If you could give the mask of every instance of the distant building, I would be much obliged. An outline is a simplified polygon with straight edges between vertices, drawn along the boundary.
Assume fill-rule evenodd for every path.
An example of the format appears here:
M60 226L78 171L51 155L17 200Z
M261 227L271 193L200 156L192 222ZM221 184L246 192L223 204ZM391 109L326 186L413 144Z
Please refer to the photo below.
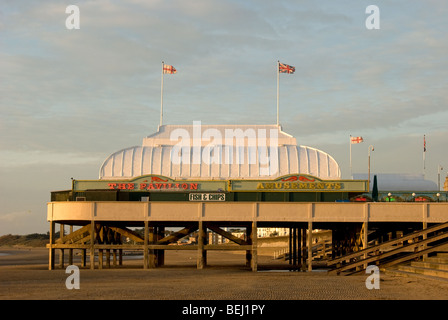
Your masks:
M427 201L443 202L448 201L448 184L446 181L445 184L444 191L440 191L437 184L434 181L426 180L423 174L383 174L378 174L371 174L370 179L370 193L366 193L357 197L354 201L372 201L372 194L374 178L375 175L377 176L378 197L378 201L404 201L408 202ZM354 179L367 179L367 174L353 174Z
M438 191L438 187L436 183L430 180L426 180L423 174L384 174L380 173L378 174L371 174L370 179L370 191L372 191L373 185L374 175L378 176L377 177L378 191L411 191L415 192L422 191ZM353 174L353 179L367 179L368 174Z
M257 232L257 236L260 238L278 236L285 236L289 235L289 228L258 228Z

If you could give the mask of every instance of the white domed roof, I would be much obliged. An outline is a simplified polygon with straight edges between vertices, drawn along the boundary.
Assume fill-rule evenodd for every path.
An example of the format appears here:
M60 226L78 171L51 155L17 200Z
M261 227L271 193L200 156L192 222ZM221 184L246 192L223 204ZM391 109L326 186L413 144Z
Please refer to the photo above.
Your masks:
M280 127L275 125L263 126L198 126L161 126L156 134L145 138L142 146L135 146L118 151L110 155L104 162L100 169L100 179L117 179L130 178L150 174L166 176L176 179L270 179L291 174L305 174L315 176L322 179L340 179L341 174L337 162L328 154L317 149L305 146L297 146L295 138L281 131Z

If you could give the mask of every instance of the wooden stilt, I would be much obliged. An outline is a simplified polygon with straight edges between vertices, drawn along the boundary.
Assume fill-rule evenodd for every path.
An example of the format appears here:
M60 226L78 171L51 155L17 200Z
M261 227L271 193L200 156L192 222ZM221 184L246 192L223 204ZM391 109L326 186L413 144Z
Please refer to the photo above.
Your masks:
M73 249L71 249L73 248L69 249L69 262L68 260L69 265L73 265ZM73 232L73 225L70 225L69 230L70 234L74 233Z
M306 228L302 228L301 231L301 246L302 250L301 257L301 267L302 271L306 271L306 267L307 251L307 230Z
M153 249L149 249L148 252L148 268L155 268L156 266L156 259L155 250ZM149 227L148 230L148 239L149 244L154 244L155 242L155 228L153 227Z
M110 268L110 249L106 249L106 267L109 268Z
M90 269L95 269L95 245L94 247L95 241L95 224L93 220L91 221L90 234Z
M53 221L50 222L49 242L49 270L54 270L55 266L55 249L51 246L54 244L55 240L54 238L55 234L54 229L55 231L55 222Z
M103 249L99 249L98 252L98 267L99 269L103 269Z
M297 228L295 227L293 227L293 239L292 254L293 266L296 266L297 264Z
M164 265L165 257L165 250L161 249L157 250L157 265L158 267ZM165 227L161 226L159 226L158 229L158 233L157 240L163 239L165 235Z
M302 228L297 228L297 253L298 255L297 260L300 268L302 268L303 267L302 262Z
M362 249L367 249L368 247L368 223L366 219L364 223L363 222L362 232L363 230L362 238L363 242ZM367 264L364 264L363 267L365 269L367 268ZM367 258L367 254L366 254L363 256L365 260Z
M198 234L198 242L197 263L197 269L203 269L206 265L206 253L204 249L205 241L205 229L204 222L200 221L199 223Z
M292 259L293 251L292 247L293 239L292 235L293 233L293 229L291 226L289 229L289 253L288 258L290 266L292 263Z
M309 221L308 224L308 271L312 271L312 221Z
M86 252L87 250L86 249L82 249L81 252L81 265L82 267L86 267L87 264L86 263L87 252Z
M252 224L252 267L252 271L255 272L257 271L258 267L257 247L257 221L253 221Z
M64 249L60 249L59 262L61 268L63 269L64 267ZM65 235L64 229L64 225L62 224L60 224L60 239L61 243L65 243L63 241L64 233Z
M113 266L117 266L117 249L113 249Z
M251 245L252 243L252 227L253 226L249 225L246 228L246 240L248 245ZM251 267L252 261L252 254L251 250L246 250L246 267Z
M154 243L158 243L158 234L159 226L155 226L153 230L153 239ZM158 267L158 251L156 248L153 252L154 262L154 267Z
M149 233L149 225L148 221L145 221L144 224L144 254L143 267L144 269L148 269L149 267L149 263L148 258L149 260L148 251Z

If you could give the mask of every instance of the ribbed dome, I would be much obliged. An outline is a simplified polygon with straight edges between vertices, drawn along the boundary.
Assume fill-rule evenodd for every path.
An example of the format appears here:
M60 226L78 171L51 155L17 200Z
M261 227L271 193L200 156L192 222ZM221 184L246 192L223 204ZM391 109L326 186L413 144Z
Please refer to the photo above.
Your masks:
M232 139L233 144L222 144L216 143L217 139L212 140L213 144L208 144L209 140L198 143L193 140L188 140L186 145L179 147L177 139L167 140L167 133L172 132L176 129L184 129L188 132L192 132L192 126L163 126L161 137L156 134L144 139L143 146L135 146L121 150L110 155L104 162L100 169L100 179L115 179L130 178L150 174L167 176L176 179L271 179L290 174L307 174L323 179L340 179L340 170L338 164L331 156L324 152L310 147L295 145L295 139L281 131L279 126L244 126L243 132L248 133L264 129L271 130L264 145L259 145L248 143L251 137L246 136L244 140L238 140ZM221 132L224 138L225 127L235 131L235 126L202 126L202 132L211 129L216 130L214 137ZM276 144L272 145L274 136ZM172 145L166 145L170 140Z

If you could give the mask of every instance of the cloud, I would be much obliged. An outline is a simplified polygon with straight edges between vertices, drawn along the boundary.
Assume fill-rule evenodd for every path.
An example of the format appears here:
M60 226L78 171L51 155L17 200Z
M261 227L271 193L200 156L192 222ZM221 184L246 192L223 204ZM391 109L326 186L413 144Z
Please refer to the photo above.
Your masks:
M23 220L24 218L28 218L32 214L30 210L25 211L11 212L0 214L0 222L5 223L10 223L19 220Z
M347 138L349 134L362 135L375 145L375 168L385 170L420 170L420 155L414 144L424 132L431 143L431 153L427 161L440 162L448 156L442 143L448 119L446 94L448 61L448 43L446 39L448 4L434 0L423 2L381 1L377 3L381 11L381 30L369 31L365 27L367 1L243 1L200 0L196 1L135 0L125 1L102 0L77 2L81 13L81 30L65 29L66 4L52 0L40 1L4 1L0 10L0 113L0 165L3 180L13 184L16 178L10 172L47 181L46 191L39 195L40 206L47 201L48 190L64 187L70 177L96 178L99 166L108 155L123 148L141 144L142 138L156 131L159 123L161 72L161 61L174 65L179 73L164 78L164 123L187 124L199 119L205 124L271 124L276 122L276 60L296 66L296 74L280 76L280 121L285 131L294 135L300 144L321 148L333 155L344 169L347 159ZM8 213L28 210L14 207L14 203L31 205L38 199L24 200L19 192L8 197ZM395 149L402 154L416 154L416 159L403 166L404 158L395 155ZM365 158L365 149L359 148L359 159ZM391 137L399 147L388 147Z
M99 163L103 160L101 156L90 153L85 154L79 153L61 153L47 152L36 150L32 150L30 151L6 151L0 152L0 167L5 168L20 167L34 165L52 165L56 164L73 165L82 165L95 163Z

